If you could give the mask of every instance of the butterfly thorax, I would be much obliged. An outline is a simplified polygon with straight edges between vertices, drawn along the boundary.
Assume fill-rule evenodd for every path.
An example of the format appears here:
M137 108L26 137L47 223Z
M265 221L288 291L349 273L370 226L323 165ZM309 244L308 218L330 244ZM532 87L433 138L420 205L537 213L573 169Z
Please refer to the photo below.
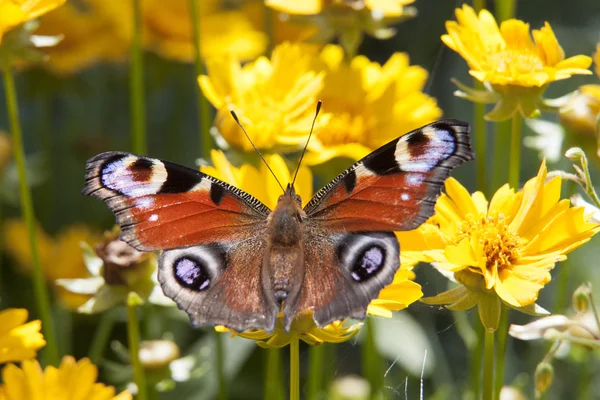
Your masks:
M275 208L268 217L268 246L263 263L263 275L268 279L263 279L263 289L267 295L272 295L278 303L287 302L292 302L298 293L304 275L303 228L305 214L301 207L301 200L292 187L288 185L286 192L279 199Z

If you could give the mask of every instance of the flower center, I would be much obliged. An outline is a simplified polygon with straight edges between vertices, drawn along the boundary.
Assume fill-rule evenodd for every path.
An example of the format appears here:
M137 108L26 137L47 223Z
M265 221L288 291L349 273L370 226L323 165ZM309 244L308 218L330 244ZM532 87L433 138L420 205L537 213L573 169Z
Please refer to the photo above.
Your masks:
M480 245L487 260L486 265L486 270L491 271L496 268L500 271L504 268L510 268L520 257L522 249L522 243L521 238L510 231L503 214L499 214L490 216L484 215L477 217L469 217L463 221L454 243L458 243L465 238L478 237Z
M531 50L521 49L507 48L487 55L490 68L494 69L499 73L508 73L512 75L529 74L533 71L543 70L544 66L545 66L542 60L536 52Z

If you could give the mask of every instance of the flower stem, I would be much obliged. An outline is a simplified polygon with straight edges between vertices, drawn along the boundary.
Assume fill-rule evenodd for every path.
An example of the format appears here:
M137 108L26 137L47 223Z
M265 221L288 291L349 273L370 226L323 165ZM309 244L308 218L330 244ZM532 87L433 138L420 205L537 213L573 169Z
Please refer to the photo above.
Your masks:
M325 344L310 346L309 351L309 360L308 383L308 390L307 399L315 399L319 398L323 385L323 377L324 375L323 366L325 358Z
M471 351L470 369L471 367L471 389L474 394L475 398L479 398L481 378L481 365L484 346L484 337L485 327L480 323L476 327L477 335L477 342L475 347Z
M133 0L133 38L130 53L131 60L130 65L130 102L131 124L132 146L133 152L144 155L147 151L145 118L143 62L142 36L141 7L141 0Z
M516 6L516 0L495 0L495 4L496 16L497 21L500 22L507 20L515 16Z
M485 0L473 0L473 5L474 11L478 14L481 10L485 8Z
M59 359L54 323L52 318L49 295L45 280L39 255L36 230L36 219L26 170L24 149L18 107L17 95L13 72L8 66L4 71L4 81L7 105L14 155L18 173L21 211L27 227L33 270L33 286L35 299L42 322L44 338L46 342L45 351L46 363L53 365L58 365Z
M137 400L147 400L147 388L145 375L143 367L139 359L139 352L140 336L137 315L137 305L131 304L127 304L127 324L128 344L130 355L130 357L133 368L134 381L138 389Z
M510 149L509 172L509 185L516 190L519 190L520 180L520 172L521 150L522 145L521 141L522 131L522 116L516 112L512 119L511 126L511 140Z
M218 384L218 393L217 398L220 400L227 400L227 391L225 375L224 368L224 354L223 335L216 331L214 331L215 338L216 358L216 365Z
M264 399L275 400L279 400L284 398L283 389L281 383L281 373L282 367L281 363L280 350L279 348L270 348L265 350L266 354L266 368L264 380Z
M266 34L268 39L267 50L267 55L271 54L275 44L274 26L273 21L273 10L263 2L264 12L264 30Z
M488 191L486 187L490 185L486 180L486 166L488 161L486 157L487 141L486 122L484 118L485 112L485 104L474 103L473 109L474 117L473 126L475 138L476 168L476 187L480 190L487 194ZM475 86L479 89L483 85L479 82L475 82Z
M200 29L200 16L198 12L198 0L189 0L190 16L193 30L194 52L194 70L196 77L195 83L198 108L198 129L200 141L200 149L202 157L206 159L210 158L210 151L213 146L213 142L210 135L211 119L210 107L208 101L202 92L196 80L200 76L206 73L201 56Z
M98 325L93 336L88 355L92 363L97 365L100 361L104 350L110 338L111 333L116 321L116 316L113 310L108 310L102 314Z
M375 344L375 331L372 320L371 318L366 318L364 325L366 338L362 348L362 367L364 377L369 381L370 387L370 398L373 399L377 398L383 387L384 379L384 373L382 369L382 362Z
M495 373L495 398L499 398L499 394L503 385L504 364L508 334L508 324L509 310L506 306L502 306L501 316L498 329L497 341L497 345Z
M289 400L300 400L299 372L299 339L295 334L290 341L290 393Z
M493 398L494 367L494 332L486 330L485 332L484 347L484 364L483 387L483 400L492 400Z

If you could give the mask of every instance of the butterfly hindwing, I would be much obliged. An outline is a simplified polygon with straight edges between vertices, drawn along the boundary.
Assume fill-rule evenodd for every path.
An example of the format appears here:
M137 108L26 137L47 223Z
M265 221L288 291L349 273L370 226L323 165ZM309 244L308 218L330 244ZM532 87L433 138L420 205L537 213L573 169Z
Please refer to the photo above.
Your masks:
M188 314L194 325L205 324L224 325L239 332L249 328L273 330L279 307L271 297L265 295L261 278L261 267L267 244L261 232L255 232L256 236L251 237L244 241L236 243L223 242L164 251L160 255L158 278L165 294L176 302L178 306Z
M469 144L468 125L461 121L445 119L435 122L408 133L388 143L356 163L337 177L329 184L319 191L305 207L306 215L312 222L320 225L324 230L333 232L356 231L387 231L410 230L416 228L434 213L434 205L441 192L443 183L449 176L451 169L474 157Z
M86 183L82 193L103 199L115 214L122 231L122 239L139 250L146 251L175 248L222 241L244 240L255 230L256 226L264 225L270 210L254 197L209 175L169 162L122 152L106 152L88 160L86 172Z

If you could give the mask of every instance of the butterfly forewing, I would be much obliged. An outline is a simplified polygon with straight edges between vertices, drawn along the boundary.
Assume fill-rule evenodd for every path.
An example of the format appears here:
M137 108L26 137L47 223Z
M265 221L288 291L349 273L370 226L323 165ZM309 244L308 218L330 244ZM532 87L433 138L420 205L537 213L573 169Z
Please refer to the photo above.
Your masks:
M305 208L310 223L319 224L325 231L389 231L410 230L416 228L434 213L434 205L441 192L444 180L449 177L451 169L474 157L469 144L468 127L466 123L455 120L440 120L404 135L390 142L367 156L350 167L317 193Z
M88 160L86 174L86 183L82 193L103 199L117 217L117 222L122 228L122 239L139 250L146 251L183 247L220 241L244 240L259 225L263 225L270 210L254 197L234 187L198 171L169 162L128 153L107 152Z

